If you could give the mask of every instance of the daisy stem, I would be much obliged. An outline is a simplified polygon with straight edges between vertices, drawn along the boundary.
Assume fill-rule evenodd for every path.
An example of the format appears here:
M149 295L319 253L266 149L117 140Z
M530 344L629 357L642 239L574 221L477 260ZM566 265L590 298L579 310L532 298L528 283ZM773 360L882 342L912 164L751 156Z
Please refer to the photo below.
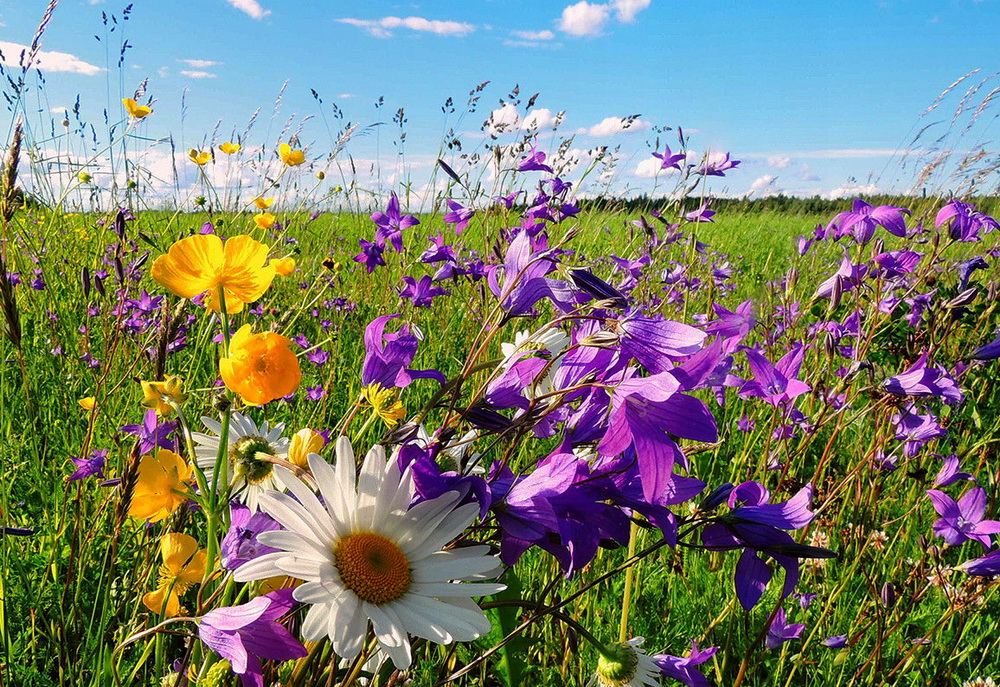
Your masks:
M623 606L619 634L619 642L624 642L629 638L628 629L628 624L631 596L635 571L635 566L629 566L625 571L625 577L623 598L622 602ZM627 558L630 559L635 556L636 546L636 542L638 534L638 526L635 522L631 522Z

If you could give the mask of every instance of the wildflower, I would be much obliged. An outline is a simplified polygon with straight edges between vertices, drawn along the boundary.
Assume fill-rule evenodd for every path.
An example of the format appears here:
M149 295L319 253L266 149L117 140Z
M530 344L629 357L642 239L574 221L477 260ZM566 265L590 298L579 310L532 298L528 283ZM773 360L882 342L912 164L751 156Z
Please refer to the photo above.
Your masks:
M736 487L725 485L714 492L700 508L707 510L728 496L728 503L732 511L704 529L701 534L702 543L710 550L744 549L735 571L736 592L742 606L747 610L752 609L759 601L773 573L760 554L772 557L785 571L785 580L781 596L785 597L793 592L799 577L799 558L830 558L836 555L822 548L800 545L783 530L797 530L810 523L814 515L809 509L813 486L807 485L784 503L769 504L770 493L759 483L750 480Z
M134 99L128 98L123 98L122 103L131 118L142 119L152 113L151 107L138 105L138 104Z
M303 469L308 469L307 455L311 453L317 453L322 449L325 444L324 436L310 429L306 428L298 431L292 438L288 451L288 460L293 464Z
M302 637L313 642L328 634L336 654L351 660L363 650L369 619L380 647L400 670L412 663L408 633L441 644L475 639L490 631L490 622L470 597L499 593L505 586L493 583L459 584L470 579L481 579L499 572L499 564L484 545L442 549L477 517L480 507L472 502L456 507L460 495L453 491L410 507L414 492L412 472L401 473L396 460L386 460L384 449L377 445L369 451L357 478L354 453L347 438L338 438L336 469L314 453L309 456L309 464L323 502L298 478L284 471L280 477L294 497L271 492L261 496L261 507L288 531L260 535L261 542L281 550L246 563L233 574L241 582L286 574L306 581L294 590L295 600L311 605L302 623Z
M283 589L258 597L245 604L211 610L199 619L198 634L203 643L229 662L232 672L241 676L243 687L263 687L261 658L269 660L287 660L305 657L308 652L278 620L291 611L294 604L291 589Z
M525 158L521 160L517 168L518 172L533 171L542 171L552 173L552 168L544 163L547 155L543 152L537 150L536 146L532 146L531 150Z
M992 217L975 209L975 205L964 203L955 198L940 209L935 218L935 228L939 228L944 224L950 221L949 234L952 239L962 242L980 241L980 233L988 233L996 229L1000 229L1000 224Z
M267 246L246 235L230 238L225 243L215 234L199 235L183 238L173 244L166 255L162 255L154 262L151 273L155 280L177 296L189 299L206 293L206 306L216 312L220 311L219 287L223 289L227 311L231 313L241 312L244 304L258 300L270 286L275 274L274 267L267 264Z
M362 399L372 410L372 414L382 420L387 427L394 427L406 414L405 408L399 399L398 389L392 388L384 388L376 382L363 388L361 393Z
M455 232L458 234L467 227L470 220L475 214L474 210L462 206L456 202L449 199L445 201L451 211L444 215L443 220L446 223L455 225Z
M842 212L835 216L829 225L828 230L833 229L835 238L840 237L851 231L858 244L867 244L873 236L877 226L881 226L895 236L902 237L906 236L906 227L903 215L909 215L910 211L905 208L887 205L875 207L859 198L854 200L851 211Z
M266 210L272 206L274 202L274 198L268 198L258 197L253 200L256 207L262 210Z
M401 253L403 248L402 237L402 230L421 224L413 215L403 215L400 209L399 200L395 193L392 193L385 212L377 211L371 214L370 218L377 226L375 238L378 246L384 249L387 241L397 253Z
M975 351L973 353L971 357L977 360L990 360L1000 358L1000 336L999 336L991 342L982 346Z
M277 275L282 276L288 276L295 272L296 266L295 258L288 256L282 258L272 259L269 264L274 267Z
M768 649L774 649L786 642L800 637L806 626L800 623L792 624L787 623L785 610L779 607L776 614L769 627L765 643Z
M948 486L960 480L977 481L971 473L959 471L960 463L958 456L951 454L942 457L942 466L932 481L932 487L936 488Z
M384 248L376 243L370 242L360 238L359 241L363 252L353 257L354 261L365 265L367 273L372 273L377 266L385 266L386 262L383 256Z
M220 545L221 564L224 569L234 570L246 562L268 553L274 553L276 549L261 544L257 537L263 532L280 529L280 525L266 513L260 512L252 513L248 507L234 501L230 505L230 526Z
M65 478L66 482L79 480L93 476L100 480L104 478L104 465L108 454L108 450L104 449L102 450L92 450L90 458L78 458L70 455L70 459L77 468L74 472Z
M224 153L228 155L234 154L240 150L242 146L238 143L226 142L219 145L219 149Z
M144 397L141 402L142 407L153 409L162 417L166 418L173 414L175 407L181 405L188 397L181 391L183 379L176 375L169 375L165 381L140 381Z
M937 490L926 490L935 510L941 517L932 524L935 535L944 539L949 545L956 546L971 540L977 541L987 550L992 547L992 534L1000 533L1000 521L983 519L987 503L986 491L978 486L969 490L957 502L945 493Z
M415 370L407 367L414 359L420 339L412 331L409 323L403 323L398 331L393 333L384 333L385 327L390 320L400 316L397 314L378 317L366 326L364 338L366 353L362 370L362 384L367 387L377 382L384 388L396 387L405 388L415 379L432 378L444 385L445 377L436 370Z
M938 366L927 367L928 353L924 352L906 371L888 378L882 385L887 392L902 396L933 396L941 399L948 404L961 404L964 400L964 396L953 378L942 368Z
M228 389L240 395L248 405L260 405L285 396L295 391L299 386L301 375L298 360L290 348L291 340L273 332L252 334L251 325L246 324L239 329L230 342L229 356L221 359L219 365L221 375Z
M188 150L188 156L191 161L200 166L207 164L212 159L212 155L211 151L200 151L194 148Z
M170 533L163 536L160 541L160 551L162 563L159 573L159 581L157 589L144 595L142 602L150 611L169 617L177 616L181 611L179 597L185 593L188 588L199 582L205 573L207 554L205 549L198 550L198 543L192 536L180 533Z
M433 285L432 278L428 275L423 275L419 281L409 276L403 276L402 279L406 285L399 293L400 298L409 299L415 307L431 307L433 298L442 295L448 295L449 292L442 287Z
M138 473L129 509L129 515L152 522L157 522L166 518L187 501L190 490L189 483L192 477L192 469L181 456L167 449L160 449L156 453L142 456L138 468Z
M257 227L263 229L269 229L274 226L276 219L273 213L265 212L260 214L254 215L254 221Z
M81 172L77 174L78 180L82 183L86 184L91 182L93 177L90 173L85 172Z
M685 214L684 217L687 221L696 223L703 222L715 222L712 218L716 214L716 211L708 209L712 199L707 199L701 202L699 207L692 211Z
M304 152L301 150L293 150L290 145L286 143L282 143L279 147L279 156L284 163L289 166L297 166L303 164L305 160Z
M821 643L828 648L839 649L847 646L847 635L835 635L821 640Z
M811 387L797 377L801 368L805 348L802 344L797 344L775 364L771 364L764 356L749 348L745 351L750 368L754 375L754 379L743 383L739 393L743 397L758 397L776 407L787 403L793 399L809 391Z
M665 146L663 153L653 152L652 156L660 159L662 163L660 169L668 169L673 168L680 172L680 165L679 163L685 160L686 156L683 152L677 153L673 153L669 146Z
M157 412L152 409L148 409L141 424L128 425L120 427L119 431L137 436L139 440L139 454L146 454L157 448L170 448L173 444L168 438L176 428L176 422L166 422L160 425L157 421Z
M79 406L85 410L89 411L93 411L96 405L96 397L92 396L89 396L78 399Z
M708 176L725 176L724 172L741 164L741 161L731 160L730 153L723 153L713 152L707 155L702 165L695 173Z
M603 687L658 687L661 673L654 658L646 654L641 647L644 641L643 637L634 637L626 642L605 647L599 656L596 672L597 684Z
M223 490L231 490L234 499L246 504L253 513L258 510L257 502L261 493L270 489L281 490L280 483L276 481L274 474L274 460L287 460L289 440L281 436L285 427L284 423L277 423L272 429L266 421L259 427L249 418L238 412L231 414L228 438L227 456L223 463L223 473L217 481ZM207 482L212 482L220 447L219 438L222 428L221 422L203 416L202 423L216 435L195 432L191 435L195 445L195 461L205 471Z

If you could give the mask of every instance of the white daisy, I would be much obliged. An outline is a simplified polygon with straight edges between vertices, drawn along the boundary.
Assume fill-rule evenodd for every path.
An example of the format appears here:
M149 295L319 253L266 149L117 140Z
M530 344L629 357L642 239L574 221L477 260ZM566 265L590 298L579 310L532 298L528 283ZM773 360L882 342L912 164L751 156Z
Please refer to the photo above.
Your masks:
M642 647L645 638L635 637L626 642L608 647L608 655L600 655L595 676L597 684L601 687L659 687L662 673L654 658L646 654Z
M488 579L500 572L499 562L483 544L442 550L478 516L479 504L457 505L460 495L454 491L409 507L415 490L409 469L401 475L395 460L387 460L382 446L371 448L357 477L353 449L344 436L336 443L337 465L333 467L316 454L309 454L309 465L323 501L297 477L279 467L279 477L291 494L268 492L259 498L260 507L283 526L285 530L261 533L259 541L279 550L243 564L233 575L240 583L285 574L306 581L293 592L296 600L311 605L302 624L302 638L313 642L326 635L341 658L356 658L365 643L369 619L380 647L400 670L411 665L409 634L440 644L472 640L489 632L491 624L473 598L504 590L504 585L486 582L472 584L459 582Z
M561 330L556 328L550 328L534 335L526 331L517 332L513 343L501 342L501 352L505 359L502 366L515 362L521 356L528 352L539 350L548 350L553 357L558 356L570 342L570 338Z
M218 479L219 490L230 489L232 498L246 505L252 513L259 511L259 496L269 490L283 490L281 483L275 477L274 463L258 458L270 455L286 462L290 440L282 436L285 427L284 423L278 423L271 429L266 421L259 427L249 418L237 412L232 412L230 420L228 442L228 460L224 463L225 471ZM203 426L215 434L193 433L196 463L205 471L207 481L211 484L219 448L222 424L212 418L202 417Z

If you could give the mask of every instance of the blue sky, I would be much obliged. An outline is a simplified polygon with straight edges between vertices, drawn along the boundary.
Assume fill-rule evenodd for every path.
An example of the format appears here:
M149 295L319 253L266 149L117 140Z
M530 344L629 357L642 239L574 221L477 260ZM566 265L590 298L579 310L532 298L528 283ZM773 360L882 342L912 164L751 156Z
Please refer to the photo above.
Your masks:
M656 127L683 126L694 152L729 151L744 164L713 184L713 192L735 194L783 191L805 195L910 187L917 171L898 166L900 148L928 146L909 142L919 128L940 118L937 131L946 130L961 94L1000 68L995 36L1000 35L1000 0L863 0L824 2L610 0L594 2L508 0L422 3L251 0L137 1L127 22L122 22L123 3L62 0L45 34L41 62L46 84L25 99L36 145L46 147L53 111L72 105L79 93L84 120L103 123L103 108L120 117L120 101L148 77L147 95L154 97L154 114L143 123L141 133L152 140L172 133L181 150L208 142L220 118L219 143L244 127L256 108L261 108L254 143L273 146L289 118L302 127L302 141L317 156L328 150L341 124L388 122L399 107L406 109L406 176L427 176L445 130L462 131L463 151L481 150L489 142L478 130L494 108L518 132L500 135L500 144L520 135L528 97L537 92L536 118L546 124L559 110L566 113L556 136L543 136L539 146L552 152L561 137L575 136L571 148L618 147L613 190L637 192L664 187L664 178L651 179ZM47 2L0 1L0 46L7 64L16 63L19 47L29 43ZM346 151L357 159L380 160L384 170L400 169L393 145L397 130L391 123L351 142ZM963 140L946 144L962 148L990 141L991 108ZM946 86L976 68L983 70L960 85L933 117L919 118ZM476 113L460 118L470 89L489 79ZM1000 82L987 80L964 117ZM520 85L520 105L501 108L515 84ZM629 130L622 132L619 117L642 115ZM458 112L446 117L440 107L450 95ZM114 33L102 22L102 12L119 18ZM125 38L131 45L119 70L118 53ZM334 102L344 111L344 121L330 121ZM275 99L286 81L279 113L272 117ZM676 148L674 132L660 138Z

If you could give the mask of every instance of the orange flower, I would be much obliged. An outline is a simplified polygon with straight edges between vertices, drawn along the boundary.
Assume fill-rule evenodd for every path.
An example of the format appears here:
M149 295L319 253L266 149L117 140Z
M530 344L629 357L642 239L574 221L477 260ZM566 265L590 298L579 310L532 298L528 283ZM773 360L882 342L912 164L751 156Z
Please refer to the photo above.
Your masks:
M166 255L162 255L154 262L151 273L156 281L176 295L189 299L207 292L206 306L216 312L220 311L218 288L223 286L228 313L241 312L244 304L258 300L272 284L276 269L267 263L268 247L249 236L236 236L224 242L215 234L187 236L173 244Z
M122 103L131 118L141 119L149 115L152 111L150 107L146 106L140 106L134 99L128 98L123 98Z
M241 145L230 142L226 142L219 145L219 149L224 153L228 155L231 155L237 152L241 149Z
M304 152L300 150L293 150L290 145L286 143L282 143L279 147L279 156L286 165L291 166L295 166L303 164L305 160Z
M251 334L251 326L247 324L240 328L230 342L229 357L220 359L220 373L228 389L236 393L249 405L261 405L294 392L299 386L301 375L298 360L290 348L291 340L273 332Z
M82 398L78 399L78 403L80 407L88 411L92 411L96 405L96 399L92 396Z
M192 476L192 469L181 456L169 450L159 449L155 456L146 455L141 458L138 468L138 474L129 509L129 515L152 522L157 522L166 518L188 500L189 484Z
M207 554L205 549L198 550L198 543L192 536L180 533L170 533L163 536L160 541L160 552L163 563L160 569L158 587L155 591L147 593L143 598L143 604L153 612L172 617L179 615L181 611L179 597L190 587L200 582L205 573Z
M274 202L274 198L269 198L257 197L253 201L257 208L262 210L266 210L271 207Z
M277 275L284 276L289 276L294 272L296 265L294 258L290 257L285 257L280 259L271 259L270 263L275 269Z
M254 216L254 221L257 226L262 229L270 229L275 224L276 218L272 213L266 212Z

